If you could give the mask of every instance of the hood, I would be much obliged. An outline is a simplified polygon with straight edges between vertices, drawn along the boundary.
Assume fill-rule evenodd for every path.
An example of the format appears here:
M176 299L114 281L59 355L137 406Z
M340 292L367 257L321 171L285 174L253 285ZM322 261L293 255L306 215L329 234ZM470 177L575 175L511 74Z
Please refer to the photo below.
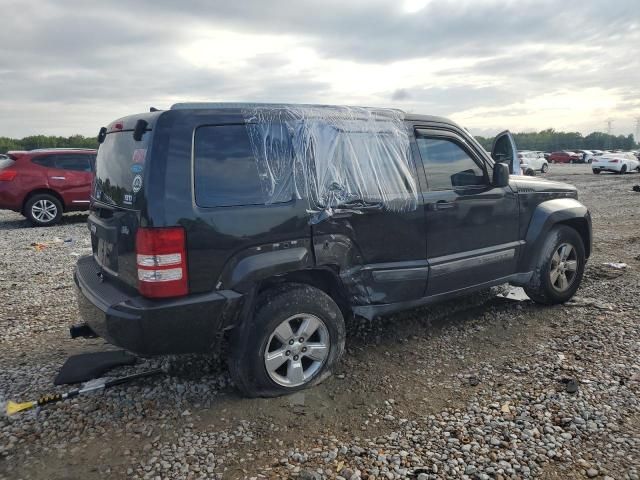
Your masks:
M577 188L571 184L543 179L534 177L524 176L516 176L512 175L510 178L510 186L519 193L565 193L571 197L577 197Z

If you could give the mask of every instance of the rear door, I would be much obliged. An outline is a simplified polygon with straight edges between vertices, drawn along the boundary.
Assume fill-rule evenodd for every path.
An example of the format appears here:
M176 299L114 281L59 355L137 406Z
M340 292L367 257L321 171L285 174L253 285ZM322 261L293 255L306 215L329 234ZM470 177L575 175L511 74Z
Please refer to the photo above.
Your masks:
M99 148L95 164L95 180L91 197L91 211L88 221L92 242L93 256L104 274L118 279L130 287L137 288L137 270L135 254L135 236L141 217L140 211L145 204L144 200L145 184L150 158L153 132L149 128L139 141L132 137L135 120L115 123L119 128L110 128Z
M518 210L516 194L509 187L497 188L491 185L491 168L465 138L457 132L441 129L416 128L416 144L426 176L426 184L423 188L426 249L430 270L427 295L437 295L485 283L507 276L515 271L517 254L520 247L518 240Z
M394 130L397 126L385 125L377 132L370 130L361 133L362 126L355 123L352 130L333 131L329 125L324 131L326 143L336 146L331 156L319 161L317 148L315 155L316 169L320 163L331 166L329 175L317 174L324 177L324 185L338 185L341 191L358 191L358 199L352 212L348 205L334 205L338 213L312 226L317 258L324 258L343 249L353 252L352 267L342 273L343 282L349 285L354 296L351 300L356 304L384 304L418 299L424 296L428 274L426 255L427 242L424 233L424 219L415 166L407 136L406 141L406 152L401 141L403 130Z
M89 204L90 191L93 176L90 155L85 153L61 153L54 156L53 165L47 172L49 185L62 195L67 208L76 209L88 208Z

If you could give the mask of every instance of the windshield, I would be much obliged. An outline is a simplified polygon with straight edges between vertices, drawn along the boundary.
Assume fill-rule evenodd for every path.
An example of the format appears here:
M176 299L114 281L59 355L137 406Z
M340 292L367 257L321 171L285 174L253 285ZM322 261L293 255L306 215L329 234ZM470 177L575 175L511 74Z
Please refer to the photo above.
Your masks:
M140 141L135 140L131 131L121 131L107 134L104 142L100 145L96 161L96 179L93 194L95 199L105 203L131 208L135 206L137 197L143 186L145 163L149 157L148 147L151 139L151 132L146 132Z

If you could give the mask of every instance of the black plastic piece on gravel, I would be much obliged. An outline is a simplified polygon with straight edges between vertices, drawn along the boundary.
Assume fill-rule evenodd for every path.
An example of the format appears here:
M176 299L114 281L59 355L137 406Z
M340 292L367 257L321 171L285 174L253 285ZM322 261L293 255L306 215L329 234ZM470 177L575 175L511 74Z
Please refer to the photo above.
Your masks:
M99 378L108 371L116 367L123 366L132 365L137 361L135 356L123 350L116 351L98 352L75 355L68 358L60 370L54 382L55 385L72 384L79 383Z

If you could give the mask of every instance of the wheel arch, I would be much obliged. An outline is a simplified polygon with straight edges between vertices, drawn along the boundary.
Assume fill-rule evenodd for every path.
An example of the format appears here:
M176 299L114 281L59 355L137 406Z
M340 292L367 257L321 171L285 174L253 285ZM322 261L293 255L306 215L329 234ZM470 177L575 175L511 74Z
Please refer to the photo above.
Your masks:
M585 254L586 258L589 258L591 253L591 228L589 222L583 217L579 217L558 222L557 225L565 225L570 227L577 231L580 235L582 239L585 249Z
M66 206L64 201L61 195L54 190L47 188L40 188L30 191L25 197L22 203L21 213L25 215L25 209L27 204L32 197L39 194L47 194L52 196L56 198L60 202L62 206L63 212L66 211Z
M534 211L525 236L526 242L525 253L521 257L520 271L532 271L536 263L547 234L555 225L566 225L576 230L580 235L584 244L586 257L589 258L592 248L591 217L587 208L575 199L568 198L550 200L540 203Z
M256 292L258 295L272 288L282 287L288 283L293 284L301 284L310 286L319 289L331 297L341 310L344 318L348 318L352 314L352 310L345 293L344 287L337 273L329 268L314 268L310 269L296 270L265 278L259 282L256 288Z

